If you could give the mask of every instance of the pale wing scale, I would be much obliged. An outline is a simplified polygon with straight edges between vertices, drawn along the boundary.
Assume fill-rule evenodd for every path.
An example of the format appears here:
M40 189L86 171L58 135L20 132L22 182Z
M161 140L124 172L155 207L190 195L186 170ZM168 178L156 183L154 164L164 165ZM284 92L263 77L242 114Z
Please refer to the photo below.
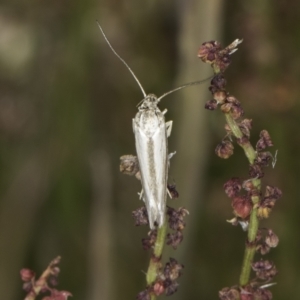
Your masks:
M163 225L165 216L167 175L167 135L164 117L162 113L158 109L154 110L149 110L145 109L138 112L133 122L133 128L135 135L137 155L138 157L141 173L142 185L144 193L143 198L146 204L149 220L150 228L153 229L155 220L158 223L159 227Z

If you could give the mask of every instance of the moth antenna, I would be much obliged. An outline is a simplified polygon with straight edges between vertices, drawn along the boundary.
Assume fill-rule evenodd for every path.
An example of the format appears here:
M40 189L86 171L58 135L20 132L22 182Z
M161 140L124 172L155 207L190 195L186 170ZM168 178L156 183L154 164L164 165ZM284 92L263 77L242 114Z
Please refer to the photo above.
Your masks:
M110 48L116 56L120 59L130 72L136 81L140 88L145 98L147 95L144 90L141 84L138 79L134 73L128 65L123 58L120 57L120 56L115 50L110 43L103 30L98 21L96 19L96 21L101 32L103 36Z
M203 80L192 82L185 84L170 91L165 93L157 99L158 102L163 98L168 95L172 93L187 87L195 85L198 85L205 82L206 81L212 78L214 76L211 76Z

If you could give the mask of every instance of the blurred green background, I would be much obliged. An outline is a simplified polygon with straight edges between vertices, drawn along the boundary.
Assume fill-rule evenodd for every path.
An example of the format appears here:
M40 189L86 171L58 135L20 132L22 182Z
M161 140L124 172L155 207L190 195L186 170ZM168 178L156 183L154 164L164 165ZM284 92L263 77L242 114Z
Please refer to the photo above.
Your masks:
M275 169L268 168L262 183L277 186L284 192L269 219L261 223L262 227L272 228L279 236L281 244L266 257L275 262L279 271L273 291L275 300L296 299L300 288L299 229L300 223L297 185L300 165L299 103L300 53L300 1L264 0L244 1L198 0L158 1L152 0L102 1L12 1L0 3L0 296L8 300L25 298L18 270L29 267L40 273L56 255L62 256L59 288L73 292L74 299L96 300L133 299L144 287L149 254L142 249L141 238L147 235L147 227L135 227L130 213L142 204L138 199L140 184L136 179L119 173L119 159L121 155L135 153L132 119L137 111L136 107L143 95L128 71L107 46L95 22L98 19L112 44L134 71L147 93L161 94L184 83L206 78L211 74L210 67L200 62L196 56L198 48L204 41L219 40L225 46L237 38L244 38L227 72L228 90L241 101L247 118L253 119L252 141L255 145L261 129L267 129L274 141L273 153L278 149L278 161ZM189 209L184 241L178 250L166 249L165 258L174 257L185 265L184 276L180 278L180 289L171 299L218 299L218 289L238 283L246 234L240 229L225 222L232 217L230 202L223 190L223 183L233 176L247 178L248 164L242 150L236 147L234 156L227 160L220 160L214 153L215 147L224 135L224 117L220 111L212 112L204 110L204 103L211 97L207 90L209 82L167 96L159 107L169 109L166 118L174 121L172 134L169 140L169 150L178 152L172 160L169 178L176 182L181 197L170 205Z

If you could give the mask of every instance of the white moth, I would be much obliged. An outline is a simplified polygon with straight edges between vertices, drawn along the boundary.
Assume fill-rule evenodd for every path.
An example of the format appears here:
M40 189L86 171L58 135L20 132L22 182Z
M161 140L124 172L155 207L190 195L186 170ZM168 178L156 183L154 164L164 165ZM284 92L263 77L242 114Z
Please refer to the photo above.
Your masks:
M156 224L160 227L165 223L165 216L167 192L167 184L169 159L173 154L168 154L168 146L167 139L171 133L172 125L172 120L166 123L164 115L168 110L160 111L158 104L162 98L169 94L188 86L200 84L206 80L189 83L179 87L164 94L158 98L153 94L147 95L134 73L127 64L117 53L111 45L98 22L97 23L101 32L112 51L124 64L131 73L138 84L143 94L144 98L138 108L138 112L133 120L133 130L135 138L136 149L142 185L142 190L140 197L144 200L147 210L150 228L154 229Z
M172 120L166 123L164 115L167 111L161 112L157 105L159 100L154 94L150 94L145 97L142 103L139 107L139 111L133 120L133 129L135 137L137 155L138 159L143 190L142 195L147 209L150 227L152 230L154 226L155 221L159 227L164 224L167 192L168 166L168 154L167 137L170 135L172 126Z

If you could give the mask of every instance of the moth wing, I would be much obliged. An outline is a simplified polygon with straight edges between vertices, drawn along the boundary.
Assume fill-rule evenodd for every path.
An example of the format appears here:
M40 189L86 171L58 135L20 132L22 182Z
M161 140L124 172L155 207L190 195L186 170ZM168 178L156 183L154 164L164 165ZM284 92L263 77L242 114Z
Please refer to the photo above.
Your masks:
M154 221L158 223L159 227L163 225L165 216L165 212L167 189L167 137L166 128L163 115L156 114L157 122L152 123L151 135L147 134L147 130L141 124L140 119L136 118L133 123L134 133L135 131L136 149L139 163L144 194L143 199L147 209L150 227L152 230L154 227ZM149 124L146 121L145 124Z

